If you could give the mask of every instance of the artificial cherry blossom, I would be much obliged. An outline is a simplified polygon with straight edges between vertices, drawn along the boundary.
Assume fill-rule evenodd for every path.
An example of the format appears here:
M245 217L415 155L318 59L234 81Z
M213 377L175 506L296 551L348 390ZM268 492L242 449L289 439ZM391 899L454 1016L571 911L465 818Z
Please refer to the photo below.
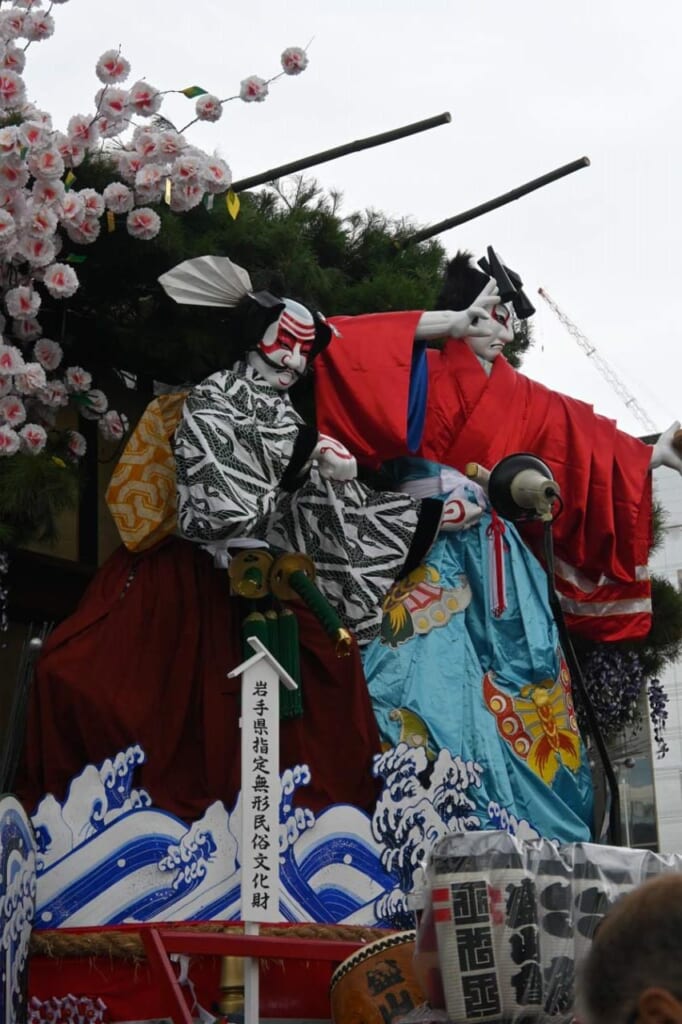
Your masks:
M6 307L10 315L15 318L20 319L27 317L35 317L41 304L41 297L29 286L18 286L7 291L5 298Z
M61 346L57 342L47 338L42 338L34 344L33 353L38 362L48 371L54 371L59 365L63 357L63 351Z
M79 432L71 430L67 435L67 446L69 454L76 460L84 456L87 449L87 443L85 437Z
M26 409L22 400L13 394L0 399L0 421L5 423L14 428L19 426L26 421Z
M120 182L112 182L103 189L103 197L106 207L114 213L123 213L128 212L134 207L135 199L133 192L124 184Z
M20 444L20 437L10 426L0 425L0 456L12 456L19 450Z
M296 47L289 47L282 52L281 59L281 63L284 73L288 75L299 75L308 65L309 61L306 52L302 48Z
M269 92L268 83L263 79L255 75L253 75L241 81L239 97L246 102L260 102L264 101Z
M223 107L219 98L211 94L206 94L197 98L195 109L198 120L210 122L216 122L221 118L223 111Z
M125 80L130 72L130 64L118 51L113 49L107 51L101 55L96 65L96 75L103 83L108 84Z
M66 264L60 263L54 263L44 272L43 281L48 291L53 298L67 298L71 296L75 293L79 286L78 278L74 270Z
M44 427L36 423L30 423L23 427L18 431L21 450L29 454L38 454L45 449L47 441L47 433Z
M45 386L47 381L44 368L37 362L26 363L22 371L14 375L14 388L19 394L26 395L31 395Z
M73 393L79 393L86 392L90 389L92 382L92 377L89 372L78 366L73 366L66 369L64 376L67 389Z
M161 225L160 219L157 213L149 208L141 207L131 211L127 216L126 223L128 233L133 237L145 240L149 240L155 237L159 233Z

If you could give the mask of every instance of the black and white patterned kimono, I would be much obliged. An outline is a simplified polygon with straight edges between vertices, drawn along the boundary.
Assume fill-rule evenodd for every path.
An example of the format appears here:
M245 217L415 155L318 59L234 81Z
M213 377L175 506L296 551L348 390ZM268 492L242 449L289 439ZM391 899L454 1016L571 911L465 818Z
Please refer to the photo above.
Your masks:
M420 501L403 494L373 491L356 481L342 483L321 478L316 466L307 465L318 438L316 429L306 425L291 403L288 393L276 390L243 362L231 370L216 373L197 386L188 397L174 443L177 471L178 521L181 535L215 550L236 538L253 538L264 542L277 551L303 551L316 563L317 585L361 644L368 641L379 631L381 599L395 580L418 565L436 535L442 507L438 501Z

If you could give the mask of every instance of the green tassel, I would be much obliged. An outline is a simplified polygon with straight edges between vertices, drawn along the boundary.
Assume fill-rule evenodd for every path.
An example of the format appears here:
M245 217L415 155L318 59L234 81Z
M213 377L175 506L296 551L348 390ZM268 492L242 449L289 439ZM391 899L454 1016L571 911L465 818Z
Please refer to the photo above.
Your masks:
M300 717L303 713L303 703L301 685L299 638L298 629L298 622L294 613L289 608L283 608L278 617L280 663L298 685L298 689L290 690L281 683L280 688L280 718L286 718Z
M254 654L253 650L248 644L246 639L250 636L256 636L264 645L268 646L268 630L265 618L263 614L259 612L252 612L243 620L242 627L243 649L245 658L250 657Z

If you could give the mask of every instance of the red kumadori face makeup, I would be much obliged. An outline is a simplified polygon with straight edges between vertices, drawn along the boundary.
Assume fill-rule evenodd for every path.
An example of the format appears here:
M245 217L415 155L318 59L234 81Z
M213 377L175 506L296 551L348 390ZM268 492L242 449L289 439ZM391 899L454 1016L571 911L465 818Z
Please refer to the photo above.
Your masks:
M292 386L305 371L315 336L315 326L312 315L306 308L290 299L284 299L285 308L278 320L269 326L254 352L250 353L249 361L263 379L278 390L286 390Z

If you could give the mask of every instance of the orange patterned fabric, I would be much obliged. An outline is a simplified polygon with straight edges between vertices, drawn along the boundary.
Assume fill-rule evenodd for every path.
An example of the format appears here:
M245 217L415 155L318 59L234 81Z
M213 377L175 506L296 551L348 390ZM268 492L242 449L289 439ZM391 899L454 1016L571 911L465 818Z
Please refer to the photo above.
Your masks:
M176 528L176 496L175 463L170 441L179 421L188 391L158 396L149 404L128 441L107 489L106 500L123 542L129 551L143 551L174 532Z

